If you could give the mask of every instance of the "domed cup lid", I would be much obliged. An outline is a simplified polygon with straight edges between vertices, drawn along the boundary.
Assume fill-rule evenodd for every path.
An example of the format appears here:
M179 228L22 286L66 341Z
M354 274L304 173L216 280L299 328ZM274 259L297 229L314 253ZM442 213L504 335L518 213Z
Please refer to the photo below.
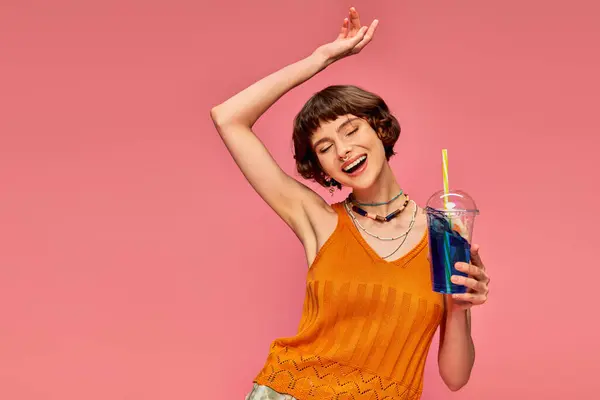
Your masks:
M446 194L443 189L434 193L427 202L427 207L440 211L452 213L468 213L479 214L479 211L472 197L464 191L460 190L452 190Z

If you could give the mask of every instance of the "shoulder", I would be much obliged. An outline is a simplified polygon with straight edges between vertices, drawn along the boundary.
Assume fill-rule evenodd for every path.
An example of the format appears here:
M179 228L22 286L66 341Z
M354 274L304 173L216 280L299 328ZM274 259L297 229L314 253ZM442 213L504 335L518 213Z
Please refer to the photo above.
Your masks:
M344 201L336 202L330 204L324 201L320 206L316 206L313 210L309 211L307 209L307 214L311 225L317 238L317 242L321 243L328 237L329 237L338 225L340 220L342 220L345 213Z
M343 202L339 202L331 204L322 199L322 201L310 203L305 205L305 212L309 220L315 229L318 230L319 226L323 224L323 223L328 224L328 221L333 220L337 220L337 217L341 210L343 210Z

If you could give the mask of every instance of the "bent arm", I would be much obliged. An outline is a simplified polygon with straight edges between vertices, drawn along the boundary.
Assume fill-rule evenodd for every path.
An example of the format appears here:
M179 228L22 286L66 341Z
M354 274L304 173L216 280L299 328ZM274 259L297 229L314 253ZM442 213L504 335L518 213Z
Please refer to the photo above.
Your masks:
M318 194L285 173L275 161L267 149L253 131L252 127L261 115L282 96L290 90L312 77L327 66L327 60L317 54L312 55L285 67L260 80L211 110L211 116L216 128L233 158L250 184L267 203L301 238L306 235L309 224L306 223L306 209L316 206L326 206L325 202Z

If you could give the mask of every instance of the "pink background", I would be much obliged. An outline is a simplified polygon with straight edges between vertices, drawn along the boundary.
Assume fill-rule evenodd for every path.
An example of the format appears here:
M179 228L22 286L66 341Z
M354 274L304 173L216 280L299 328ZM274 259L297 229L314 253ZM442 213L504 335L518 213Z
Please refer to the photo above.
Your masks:
M469 385L458 393L447 392L436 371L437 342L428 362L424 399L596 399L599 348L597 314L598 260L592 257L592 235L597 234L598 136L600 8L592 1L473 1L452 2L271 0L239 1L30 1L2 0L0 12L0 399L37 399L243 399L266 356L271 340L294 333L300 314L306 268L299 241L250 188L224 148L209 119L210 108L270 72L309 54L315 47L334 37L349 5L357 6L366 23L377 17L381 22L376 39L362 55L339 63L283 98L257 123L256 130L285 170L295 174L291 152L291 119L312 93L329 84L353 83L383 95L402 123L403 132L393 164L406 191L421 204L441 186L440 149L449 148L451 185L471 192L482 211L474 231L492 278L490 303L473 312L473 333L477 346L477 362Z

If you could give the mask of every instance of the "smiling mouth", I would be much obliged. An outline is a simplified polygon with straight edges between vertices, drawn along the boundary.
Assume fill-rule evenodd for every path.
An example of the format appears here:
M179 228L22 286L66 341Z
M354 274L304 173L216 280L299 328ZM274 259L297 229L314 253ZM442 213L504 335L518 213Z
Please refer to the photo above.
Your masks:
M355 171L359 169L365 162L368 156L364 155L362 156L361 156L351 163L341 169L344 171L344 172L350 174Z

